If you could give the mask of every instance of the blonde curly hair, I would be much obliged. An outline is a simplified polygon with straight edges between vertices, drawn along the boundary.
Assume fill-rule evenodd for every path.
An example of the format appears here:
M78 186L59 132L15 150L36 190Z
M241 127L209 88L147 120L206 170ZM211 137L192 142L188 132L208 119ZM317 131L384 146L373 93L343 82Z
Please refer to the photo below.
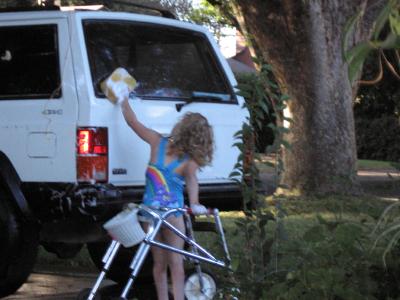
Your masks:
M170 138L171 139L170 150L179 156L186 154L192 159L201 167L202 167L211 163L213 157L214 147L214 141L213 130L204 116L199 113L195 113L187 112L182 118L173 128Z

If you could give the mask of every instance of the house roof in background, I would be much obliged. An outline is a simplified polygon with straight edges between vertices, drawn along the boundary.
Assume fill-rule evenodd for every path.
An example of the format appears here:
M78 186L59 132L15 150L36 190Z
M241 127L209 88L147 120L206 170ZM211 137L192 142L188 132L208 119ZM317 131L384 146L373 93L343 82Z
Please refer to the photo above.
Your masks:
M249 66L233 58L228 58L227 61L231 68L234 73L256 73L256 69Z

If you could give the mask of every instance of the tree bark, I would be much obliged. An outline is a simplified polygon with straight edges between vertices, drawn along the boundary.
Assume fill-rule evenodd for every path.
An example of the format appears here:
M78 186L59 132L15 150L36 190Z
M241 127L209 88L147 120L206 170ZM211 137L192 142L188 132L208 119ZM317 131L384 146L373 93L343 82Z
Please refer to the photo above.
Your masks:
M275 75L283 92L289 95L291 99L283 114L294 121L286 124L290 131L286 138L291 144L292 150L284 150L284 161L285 169L282 175L282 184L286 185L290 191L295 191L301 194L354 193L359 191L356 173L356 146L353 113L353 88L348 79L347 65L342 53L342 41L345 23L361 9L366 9L367 13L349 41L349 47L369 35L371 24L371 17L379 11L381 1L373 1L372 5L366 0L311 0L307 1L291 0L236 0L235 4L242 13L244 25L253 38L258 48L262 50L263 58L273 66Z

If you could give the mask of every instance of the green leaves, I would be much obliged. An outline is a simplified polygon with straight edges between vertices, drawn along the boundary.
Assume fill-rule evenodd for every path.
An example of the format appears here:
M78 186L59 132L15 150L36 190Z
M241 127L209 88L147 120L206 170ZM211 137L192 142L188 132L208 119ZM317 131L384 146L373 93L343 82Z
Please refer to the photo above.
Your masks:
M238 79L239 83L237 87L239 90L238 94L244 97L246 102L245 107L249 110L250 118L248 123L243 124L242 129L235 134L236 141L233 146L241 151L233 172L229 175L237 180L241 175L241 182L245 219L235 223L238 229L237 233L243 236L243 246L241 244L240 259L234 261L235 275L240 285L241 299L264 299L265 293L265 288L271 261L277 258L273 256L275 245L281 240L287 240L286 230L280 221L285 215L280 206L267 206L260 182L258 168L254 161L257 157L255 143L258 137L257 133L264 129L270 128L274 136L273 147L267 147L267 152L273 150L277 158L275 163L265 162L280 173L284 168L279 154L282 148L290 148L290 143L283 139L283 135L288 133L288 129L276 124L275 118L282 115L282 111L286 106L289 97L280 93L279 88L273 80L271 72L272 68L267 64L262 64L260 74L241 75ZM288 117L287 121L291 121Z
M376 19L374 26L371 40L360 42L349 50L348 43L352 34L354 33L357 22L363 17L363 11L360 11L349 20L345 27L342 42L343 52L345 59L348 64L348 75L351 83L356 80L361 71L365 60L371 52L381 49L396 49L400 47L400 15L399 17L400 0L389 0ZM387 23L390 27L390 31L382 40L382 34Z
M373 299L370 295L371 290L365 289L359 285L360 281L368 280L368 269L369 263L367 252L358 246L360 241L367 242L367 236L363 229L360 225L343 220L328 220L319 215L316 218L317 223L313 226L306 230L302 237L300 245L296 245L297 251L292 254L297 256L300 263L293 269L289 272L287 287L290 291L283 299L290 299L294 293L301 299L310 299L304 295L313 295L319 299L367 299Z
M378 40L379 36L382 31L388 20L389 19L390 24L392 27L392 23L391 18L395 22L396 18L396 14L398 17L398 7L399 3L398 0L389 0L388 2L381 11L377 18L375 22L374 29L372 37L373 40ZM397 5L397 9L396 11L396 7Z
M348 41L350 38L351 34L355 31L355 27L357 23L361 18L364 12L361 9L359 12L348 20L344 28L344 34L342 40L342 44L343 56L346 57L346 52L349 47L348 46Z
M322 226L318 225L319 226L315 226L308 230L303 236L303 240L306 242L310 242L314 243L319 242L323 240L325 235Z
M362 42L360 43L356 46L346 53L345 57L348 64L349 65L348 72L350 82L353 82L357 77L362 68L363 64L365 60L369 54L374 48L371 43L372 42L367 41L366 42Z
M399 10L392 9L389 16L389 21L391 30L395 35L400 36L400 15Z
M335 232L335 239L339 244L340 242L341 246L347 248L348 250L354 245L357 240L358 237L362 235L363 232L361 227L355 224L346 223L344 224L339 224L336 229Z

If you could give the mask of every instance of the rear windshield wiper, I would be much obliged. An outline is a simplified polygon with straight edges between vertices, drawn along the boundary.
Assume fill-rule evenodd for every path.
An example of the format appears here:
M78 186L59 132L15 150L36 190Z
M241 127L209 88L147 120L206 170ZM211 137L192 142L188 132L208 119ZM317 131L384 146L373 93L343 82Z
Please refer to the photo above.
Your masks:
M231 96L228 94L209 93L205 92L198 92L194 91L189 99L183 103L177 103L176 105L176 109L179 113L183 107L190 104L194 102L214 102L216 103L227 102L231 101Z

